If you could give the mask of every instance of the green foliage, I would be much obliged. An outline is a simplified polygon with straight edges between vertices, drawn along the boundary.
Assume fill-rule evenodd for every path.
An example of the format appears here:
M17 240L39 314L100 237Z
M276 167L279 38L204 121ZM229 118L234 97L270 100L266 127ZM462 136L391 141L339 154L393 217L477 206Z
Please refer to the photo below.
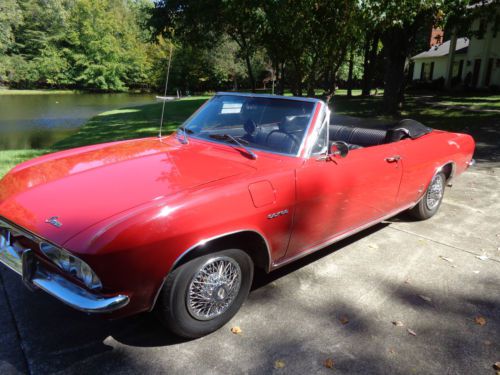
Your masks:
M146 13L144 9L153 6L149 1L125 0L29 0L22 1L6 0L1 6L3 11L0 20L0 81L13 87L25 88L36 87L74 87L100 91L124 91L130 88L147 88L151 82L151 70L153 63L149 56L156 46L149 44L150 33L142 27Z

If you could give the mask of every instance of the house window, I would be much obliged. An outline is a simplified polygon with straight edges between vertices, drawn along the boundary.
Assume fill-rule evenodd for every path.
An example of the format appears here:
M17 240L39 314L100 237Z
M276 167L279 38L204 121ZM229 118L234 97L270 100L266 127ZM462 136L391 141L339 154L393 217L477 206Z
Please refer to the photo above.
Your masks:
M431 80L433 79L434 68L434 64L436 63L432 62L431 62L430 66L429 77L428 79Z

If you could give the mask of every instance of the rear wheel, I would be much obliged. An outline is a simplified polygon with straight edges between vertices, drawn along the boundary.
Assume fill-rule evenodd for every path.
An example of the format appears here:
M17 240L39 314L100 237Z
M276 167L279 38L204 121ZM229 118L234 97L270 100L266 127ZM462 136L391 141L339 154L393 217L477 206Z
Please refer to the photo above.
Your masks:
M226 323L236 314L248 295L253 280L253 261L243 250L231 249L214 253L194 259L178 267L168 276L157 304L156 309L162 321L173 333L186 338L197 338L215 331Z
M420 220L430 219L429 218L435 215L441 205L444 194L446 179L445 174L441 172L436 174L433 178L426 191L424 195L417 205L408 211L415 217Z

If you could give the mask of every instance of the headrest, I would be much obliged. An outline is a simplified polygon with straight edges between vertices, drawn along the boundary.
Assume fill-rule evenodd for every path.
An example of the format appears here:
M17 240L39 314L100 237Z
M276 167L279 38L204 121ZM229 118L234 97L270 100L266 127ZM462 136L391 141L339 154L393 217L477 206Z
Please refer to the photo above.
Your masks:
M245 132L251 135L255 132L256 128L256 126L255 122L251 119L247 119L244 123L244 128Z
M287 133L303 131L305 130L309 122L309 116L287 116L280 122L279 127L280 131L287 132Z

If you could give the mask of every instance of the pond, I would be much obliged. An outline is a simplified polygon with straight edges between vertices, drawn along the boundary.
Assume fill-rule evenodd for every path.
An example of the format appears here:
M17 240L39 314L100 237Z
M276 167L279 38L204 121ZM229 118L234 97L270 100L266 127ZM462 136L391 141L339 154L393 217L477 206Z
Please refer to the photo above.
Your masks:
M110 94L70 93L47 93L27 95L5 94L0 94L0 150L15 149L44 149L74 132L90 118L100 113L111 109L129 106L140 105L155 102L155 96L150 94L130 94L126 93Z

